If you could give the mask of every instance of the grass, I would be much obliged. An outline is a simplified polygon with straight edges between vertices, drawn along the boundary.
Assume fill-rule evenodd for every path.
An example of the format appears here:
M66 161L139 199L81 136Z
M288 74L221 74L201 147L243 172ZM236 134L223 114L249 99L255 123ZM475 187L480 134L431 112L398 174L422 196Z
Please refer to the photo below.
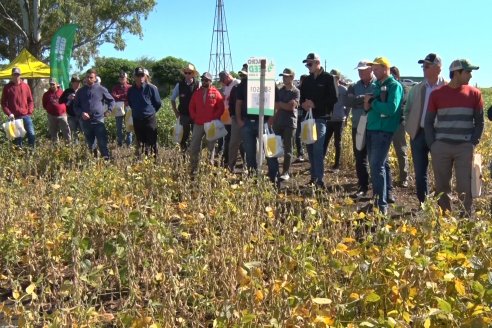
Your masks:
M150 160L135 161L129 150L114 150L115 160L110 164L94 160L83 147L50 147L44 140L33 153L15 150L6 142L0 148L0 323L31 327L400 327L486 327L492 325L492 240L492 228L488 190L491 178L485 174L486 196L476 200L476 217L473 221L439 213L434 200L429 200L420 212L393 219L357 212L357 205L341 190L317 193L295 186L278 194L264 178L239 177L203 163L201 174L192 182L186 172L187 166L176 148L169 146L161 152L157 164ZM160 113L161 144L166 144L174 121L168 107ZM487 164L491 159L491 132L488 126L479 149ZM353 170L351 153L344 157L345 176ZM492 103L491 90L484 90L487 106ZM344 138L345 149L352 149L347 133ZM341 177L330 175L326 177L332 185ZM43 118L40 114L37 119L40 127ZM412 190L405 197L415 197Z

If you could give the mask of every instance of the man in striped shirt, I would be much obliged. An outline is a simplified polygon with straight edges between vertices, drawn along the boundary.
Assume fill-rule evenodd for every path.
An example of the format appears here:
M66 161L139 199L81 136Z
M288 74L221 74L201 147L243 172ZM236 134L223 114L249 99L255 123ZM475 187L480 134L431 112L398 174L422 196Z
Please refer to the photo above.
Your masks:
M451 188L452 170L454 165L456 180L456 187L460 200L463 204L467 216L471 215L472 200L471 191L471 182L472 160L474 148L479 142L482 135L484 126L483 109L483 100L480 90L468 85L474 71L480 67L472 65L467 59L457 59L450 64L450 83L432 92L430 96L424 130L427 143L430 148L435 179L436 194L442 194L438 202L443 211L451 210L450 196Z

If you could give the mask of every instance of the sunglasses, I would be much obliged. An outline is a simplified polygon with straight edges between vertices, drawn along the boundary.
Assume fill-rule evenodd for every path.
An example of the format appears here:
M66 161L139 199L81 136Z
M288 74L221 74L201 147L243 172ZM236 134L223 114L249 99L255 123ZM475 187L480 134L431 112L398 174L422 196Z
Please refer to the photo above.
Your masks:
M307 63L306 62L305 66L308 67L308 68L313 66L313 63L311 62Z
M184 72L185 75L189 75L193 74L193 72Z

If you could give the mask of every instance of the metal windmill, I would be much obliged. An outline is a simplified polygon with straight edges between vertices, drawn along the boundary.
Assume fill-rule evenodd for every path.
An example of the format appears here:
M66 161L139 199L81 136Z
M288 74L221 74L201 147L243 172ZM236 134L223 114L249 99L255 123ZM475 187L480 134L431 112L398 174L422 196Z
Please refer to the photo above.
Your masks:
M216 7L213 30L211 46L210 50L209 71L216 81L218 76L221 71L232 71L233 67L226 20L223 0L216 0Z

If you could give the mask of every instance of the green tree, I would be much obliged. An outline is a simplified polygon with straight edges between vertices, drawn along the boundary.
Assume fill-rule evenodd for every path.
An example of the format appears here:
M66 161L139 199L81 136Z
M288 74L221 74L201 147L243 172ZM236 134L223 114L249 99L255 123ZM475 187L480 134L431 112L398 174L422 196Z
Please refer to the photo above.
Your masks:
M153 81L158 87L160 93L162 97L167 97L170 93L175 84L182 78L181 69L185 67L188 63L188 62L180 58L169 56L158 61L154 64L152 68L153 76Z
M109 57L99 57L101 58L96 58L94 67L101 78L102 84L110 90L112 89L112 87L118 83L119 73L122 71L128 74L129 82L131 84L134 69L138 64L134 61L124 59Z

